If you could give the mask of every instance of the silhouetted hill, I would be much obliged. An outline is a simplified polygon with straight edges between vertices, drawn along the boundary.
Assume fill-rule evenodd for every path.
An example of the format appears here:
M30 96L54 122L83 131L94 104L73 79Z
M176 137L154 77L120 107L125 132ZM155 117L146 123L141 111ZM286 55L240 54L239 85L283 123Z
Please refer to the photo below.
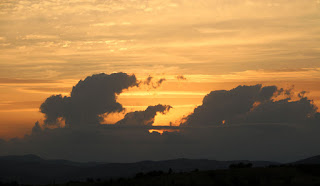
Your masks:
M165 185L207 185L230 186L256 186L263 185L292 186L311 186L320 185L320 165L288 165L284 164L284 165L251 168L247 167L238 167L221 170L198 171L196 170L188 172L172 172L155 171L144 173L138 173L135 177L129 178L124 178L105 180L100 180L88 179L84 182L69 182L58 186L110 186L119 186L130 185L134 186Z
M219 161L203 159L180 159L160 161L145 161L133 163L81 163L63 160L46 160L34 155L27 155L23 156L10 156L0 157L0 180L6 182L14 180L25 184L35 184L62 183L72 180L77 181L83 181L87 178L99 179L104 179L124 177L131 177L137 174L138 172L163 171L167 172L171 168L174 172L198 170L206 170L227 169L229 165L241 162L246 163L251 163L255 166L266 166L272 164L278 164L278 163L263 161Z
M19 155L4 156L0 157L0 158L1 161L5 160L12 161L25 161L23 162L32 161L42 161L43 159L38 156L31 154L26 154L28 155L24 155L18 156Z
M320 164L320 155L316 156L314 156L309 158L303 159L295 162L292 164Z

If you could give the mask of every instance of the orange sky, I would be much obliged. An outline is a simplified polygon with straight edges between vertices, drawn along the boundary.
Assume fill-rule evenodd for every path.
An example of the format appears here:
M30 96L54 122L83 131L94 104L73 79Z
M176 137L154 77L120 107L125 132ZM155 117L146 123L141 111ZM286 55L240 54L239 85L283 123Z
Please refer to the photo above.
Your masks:
M169 104L174 108L166 115L156 115L155 125L178 124L181 118L192 111L195 106L201 104L203 97L212 90L230 89L240 84L251 84L276 85L286 88L294 86L296 91L307 90L310 98L320 107L320 0L303 1L299 0L230 0L226 1L214 0L130 0L105 1L95 0L45 1L11 0L0 2L0 138L20 137L29 132L36 121L43 121L43 115L38 112L39 105L51 94L63 94L68 95L72 88L79 80L95 73L107 73L118 72L135 73L138 79L142 80L151 75L157 79L166 78L162 86L157 89L143 87L131 89L120 95L118 99L129 111L145 109L148 105ZM123 117L124 113L109 116L104 123L112 123ZM176 75L184 75L187 80L177 80Z

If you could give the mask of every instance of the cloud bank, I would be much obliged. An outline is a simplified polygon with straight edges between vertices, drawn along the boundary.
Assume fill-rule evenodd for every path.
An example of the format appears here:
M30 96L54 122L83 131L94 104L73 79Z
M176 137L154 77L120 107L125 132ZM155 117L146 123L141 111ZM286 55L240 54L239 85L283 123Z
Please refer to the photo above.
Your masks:
M124 118L113 125L101 125L101 114L124 111L122 105L117 102L117 96L125 89L139 84L135 76L122 73L114 74L101 74L90 76L76 85L68 98L60 95L51 96L42 104L40 108L46 119L43 125L36 122L31 134L27 135L21 139L12 139L8 141L0 140L0 155L19 154L35 154L49 158L57 158L82 161L128 162L143 160L154 160L178 158L205 158L222 160L241 159L282 161L286 162L313 155L320 154L319 144L315 142L320 141L319 132L320 115L312 101L307 97L305 92L295 93L291 90L287 90L274 86L263 86L259 84L252 86L239 86L231 90L223 90L213 91L204 97L203 104L195 108L193 113L186 117L179 127L166 126L161 128L167 130L161 135L156 132L149 133L149 129L159 129L159 126L152 126L157 113L165 114L170 111L171 106L160 104L148 107L144 110L127 113ZM60 119L65 119L66 126L56 126Z
M264 123L268 122L275 123L283 123L294 122L298 123L304 121L314 118L318 108L313 103L313 101L303 96L305 92L298 93L298 100L292 101L291 90L284 90L275 86L268 86L262 87L262 84L252 86L239 86L229 91L223 90L213 91L204 97L203 104L195 108L194 112L185 118L187 120L181 125L189 125L193 126L202 125L218 125L228 123L232 124L243 123ZM274 100L281 95L287 96L286 98L278 100Z

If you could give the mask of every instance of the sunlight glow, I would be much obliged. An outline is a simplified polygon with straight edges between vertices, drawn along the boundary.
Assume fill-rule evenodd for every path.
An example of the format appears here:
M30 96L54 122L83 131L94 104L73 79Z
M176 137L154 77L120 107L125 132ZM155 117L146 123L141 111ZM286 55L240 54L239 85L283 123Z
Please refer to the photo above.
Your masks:
M165 132L178 132L181 130L177 129L150 129L149 132L150 133L156 132L160 134L161 135Z

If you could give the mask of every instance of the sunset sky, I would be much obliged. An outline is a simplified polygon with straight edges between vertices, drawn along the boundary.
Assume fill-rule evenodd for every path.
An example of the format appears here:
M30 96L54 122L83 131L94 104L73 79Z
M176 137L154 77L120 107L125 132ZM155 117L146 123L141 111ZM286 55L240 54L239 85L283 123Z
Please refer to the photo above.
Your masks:
M174 107L165 115L157 115L154 125L179 125L182 118L191 113L196 106L201 104L204 96L214 90L231 89L239 85L254 85L260 83L264 85L275 85L289 89L293 87L296 92L306 90L309 98L314 99L315 105L320 106L320 0L159 0L31 0L1 0L0 5L0 138L6 139L22 136L30 132L36 121L43 122L44 116L39 110L40 105L50 96L54 94L68 95L77 82L93 74L123 72L135 75L142 82L150 76L154 77L154 83L162 78L167 79L157 88L144 85L126 90L118 96L118 101L126 108L126 112L108 115L103 122L110 124L122 119L127 112L146 109L148 105L165 104Z

